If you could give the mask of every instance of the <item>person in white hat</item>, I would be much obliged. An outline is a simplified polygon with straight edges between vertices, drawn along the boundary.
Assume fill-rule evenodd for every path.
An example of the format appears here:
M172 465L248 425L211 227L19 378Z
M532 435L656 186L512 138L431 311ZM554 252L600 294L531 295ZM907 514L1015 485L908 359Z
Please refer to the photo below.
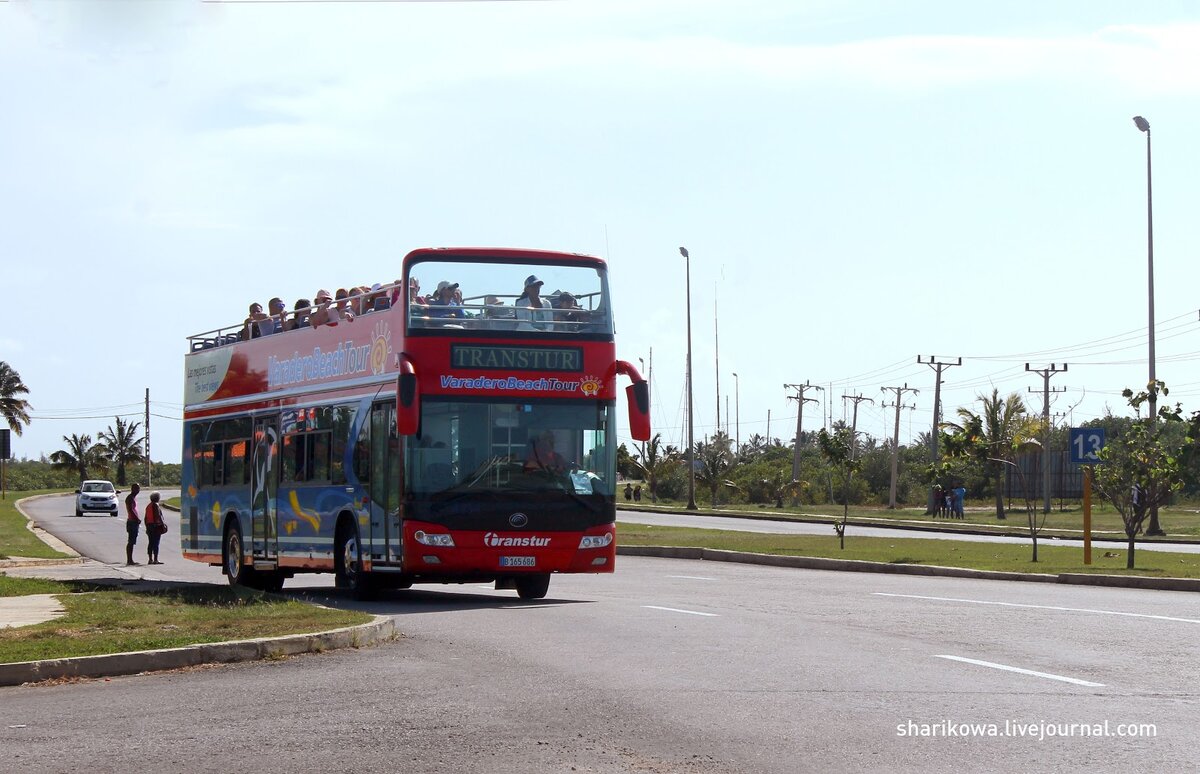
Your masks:
M459 283L453 283L443 280L438 283L434 296L429 299L429 316L433 318L465 318L466 314L460 303L455 301L455 292L459 287Z

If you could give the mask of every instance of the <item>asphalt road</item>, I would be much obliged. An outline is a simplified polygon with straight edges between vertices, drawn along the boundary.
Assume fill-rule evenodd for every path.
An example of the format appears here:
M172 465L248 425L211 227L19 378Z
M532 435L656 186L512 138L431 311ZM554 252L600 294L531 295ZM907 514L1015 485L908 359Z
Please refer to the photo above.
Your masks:
M402 639L382 646L284 660L61 685L0 689L0 745L6 765L21 771L93 770L228 771L236 767L267 771L559 772L1034 771L1176 771L1196 768L1194 730L1200 722L1200 683L1193 646L1200 631L1200 596L1182 593L817 571L621 556L615 575L555 577L547 600L529 603L483 587L425 587L358 604L300 578L288 587L317 601L396 616ZM1154 736L1116 736L1127 723L1153 724Z

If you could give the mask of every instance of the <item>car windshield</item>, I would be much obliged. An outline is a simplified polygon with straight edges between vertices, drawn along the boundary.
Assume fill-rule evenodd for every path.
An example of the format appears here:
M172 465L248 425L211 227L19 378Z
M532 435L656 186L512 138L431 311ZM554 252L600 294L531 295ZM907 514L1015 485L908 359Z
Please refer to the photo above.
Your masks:
M115 490L112 484L108 482L85 482L82 488L82 492L93 493L113 493Z

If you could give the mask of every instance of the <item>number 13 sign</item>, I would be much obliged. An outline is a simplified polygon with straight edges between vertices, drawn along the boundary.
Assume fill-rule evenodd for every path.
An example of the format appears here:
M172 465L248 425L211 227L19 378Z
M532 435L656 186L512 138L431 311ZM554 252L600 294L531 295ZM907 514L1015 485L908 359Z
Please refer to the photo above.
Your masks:
M1070 428L1070 442L1071 464L1077 464L1092 465L1100 463L1099 453L1105 444L1105 432L1104 428Z

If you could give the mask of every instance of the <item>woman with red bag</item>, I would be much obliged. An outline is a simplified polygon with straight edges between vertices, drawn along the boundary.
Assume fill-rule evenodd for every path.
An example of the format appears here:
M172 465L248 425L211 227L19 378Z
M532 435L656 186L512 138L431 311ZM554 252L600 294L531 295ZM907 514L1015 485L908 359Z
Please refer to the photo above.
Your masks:
M161 536L167 531L167 526L163 517L162 507L159 503L160 495L157 491L151 495L143 517L148 540L148 564L163 564L159 559L159 544Z

